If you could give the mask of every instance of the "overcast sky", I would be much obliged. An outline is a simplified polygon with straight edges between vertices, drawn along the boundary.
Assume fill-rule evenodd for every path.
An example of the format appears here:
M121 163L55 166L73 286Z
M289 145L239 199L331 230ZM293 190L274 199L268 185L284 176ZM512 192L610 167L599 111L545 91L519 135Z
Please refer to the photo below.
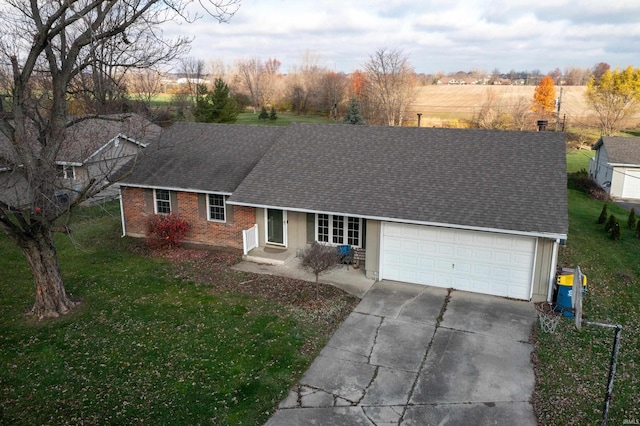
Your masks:
M613 67L640 66L640 0L509 0L274 0L242 0L240 7L229 23L218 24L212 17L205 17L193 24L165 25L165 35L185 34L195 37L190 55L200 59L222 59L228 65L233 65L237 59L257 57L263 59L276 58L282 62L282 73L300 62L305 50L319 56L319 64L334 70L348 73L362 67L369 55L379 48L398 49L406 53L416 72L425 73L465 71L481 69L491 72L496 67L502 72L538 69L545 74L559 66L563 71L567 66L591 67L599 62L607 62Z

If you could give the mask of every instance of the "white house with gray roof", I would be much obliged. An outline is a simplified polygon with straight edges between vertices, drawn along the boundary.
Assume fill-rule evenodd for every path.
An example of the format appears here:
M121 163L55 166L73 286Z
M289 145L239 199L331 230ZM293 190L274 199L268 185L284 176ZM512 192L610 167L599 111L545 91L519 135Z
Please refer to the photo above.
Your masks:
M602 136L591 149L596 151L595 156L589 160L589 174L599 186L608 192L609 196L615 199L640 200L640 138L634 137L606 137Z
M134 174L123 185L123 225L125 235L143 236L144 215L171 211L186 217L193 225L189 241L205 244L242 247L241 229L257 229L257 246L283 249L293 253L315 241L335 245L351 245L364 255L363 270L369 277L443 287L528 300L549 300L556 267L558 246L568 235L564 134L559 133L309 124L293 124L288 127L233 125L206 125L183 124L184 128L169 131L163 142L175 145L170 156L159 144L157 157L150 149ZM229 174L234 182L222 187ZM215 215L222 207L225 219Z

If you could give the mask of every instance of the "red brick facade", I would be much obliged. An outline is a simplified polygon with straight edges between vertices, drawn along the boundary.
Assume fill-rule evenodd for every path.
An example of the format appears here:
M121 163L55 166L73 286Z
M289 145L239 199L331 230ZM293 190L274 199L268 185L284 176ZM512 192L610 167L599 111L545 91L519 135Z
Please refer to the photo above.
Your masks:
M256 222L256 209L251 207L236 206L226 205L227 219L225 223L209 221L203 213L202 205L197 193L187 192L173 192L172 197L172 212L178 215L189 223L190 229L185 242L189 242L210 245L242 248L242 230L250 229ZM131 187L122 187L122 203L124 211L124 218L126 235L134 237L145 237L148 218L154 214L153 191L148 189Z

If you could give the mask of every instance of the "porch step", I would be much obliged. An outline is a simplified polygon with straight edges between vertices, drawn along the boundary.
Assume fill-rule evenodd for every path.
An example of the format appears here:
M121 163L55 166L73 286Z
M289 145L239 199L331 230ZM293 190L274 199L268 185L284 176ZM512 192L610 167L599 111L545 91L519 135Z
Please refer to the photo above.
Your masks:
M247 255L243 256L243 259L254 263L274 265L284 265L296 258L296 251L284 249L281 250L262 247L258 247L251 250Z

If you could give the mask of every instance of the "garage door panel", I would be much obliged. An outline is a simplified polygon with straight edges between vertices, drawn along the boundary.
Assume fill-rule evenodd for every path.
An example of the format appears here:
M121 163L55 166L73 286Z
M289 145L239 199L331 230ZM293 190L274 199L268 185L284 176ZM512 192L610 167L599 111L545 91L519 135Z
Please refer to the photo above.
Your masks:
M635 199L640 199L640 171L636 170L631 170L627 169L625 172L625 176L623 184L622 194L622 198Z
M478 292L524 299L529 299L535 247L535 238L510 235L502 235L485 232L402 224L384 223L383 228L383 239L381 247L382 274L381 278Z

